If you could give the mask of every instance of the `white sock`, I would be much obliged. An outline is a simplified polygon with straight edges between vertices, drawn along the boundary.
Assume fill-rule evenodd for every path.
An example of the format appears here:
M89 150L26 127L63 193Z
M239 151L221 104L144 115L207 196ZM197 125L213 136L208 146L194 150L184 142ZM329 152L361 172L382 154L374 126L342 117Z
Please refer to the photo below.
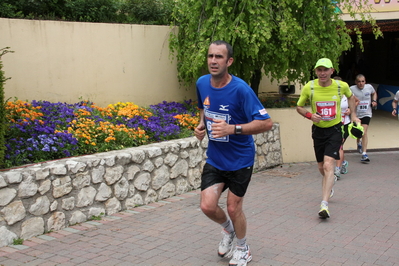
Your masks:
M222 223L221 225L224 229L226 231L229 233L230 233L234 232L234 228L232 223L230 219L227 219L226 222Z
M242 247L246 247L246 237L245 237L241 239L237 239L237 246Z

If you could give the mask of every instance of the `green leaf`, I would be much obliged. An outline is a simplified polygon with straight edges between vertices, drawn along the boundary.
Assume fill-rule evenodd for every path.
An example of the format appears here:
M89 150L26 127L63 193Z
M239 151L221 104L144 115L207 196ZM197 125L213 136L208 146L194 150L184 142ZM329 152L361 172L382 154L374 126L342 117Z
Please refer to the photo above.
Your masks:
M336 66L340 55L353 46L350 36L350 31L345 28L345 23L335 11L335 7L330 0L311 1L305 0L281 0L277 1L265 0L200 0L178 0L173 13L177 22L171 26L179 26L179 32L172 31L170 38L170 45L171 53L176 54L178 62L178 72L179 80L184 84L192 84L206 69L206 52L211 42L220 39L227 41L233 46L235 62L229 69L230 73L240 77L249 83L255 70L263 69L263 74L274 80L288 79L288 82L298 81L304 83L309 79L315 62L321 57L329 57ZM366 0L343 0L338 3L353 15L360 16L362 20L370 22L375 29L375 37L382 36L374 20L370 15L371 7ZM355 29L360 38L362 34Z

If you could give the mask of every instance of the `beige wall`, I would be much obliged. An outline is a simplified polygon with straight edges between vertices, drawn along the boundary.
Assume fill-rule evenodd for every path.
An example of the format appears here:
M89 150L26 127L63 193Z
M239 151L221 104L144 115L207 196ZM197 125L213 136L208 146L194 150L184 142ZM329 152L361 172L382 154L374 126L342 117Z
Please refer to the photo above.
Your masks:
M90 100L101 106L105 106L111 103L130 101L142 106L158 103L162 101L178 101L195 98L195 89L180 88L177 78L176 61L172 61L169 56L168 40L170 31L170 26L127 25L123 24L87 23L10 19L0 18L0 48L9 47L14 53L5 55L2 59L6 76L13 78L5 83L5 92L6 98L17 98L23 100L45 100L53 102L60 102L74 103L80 100ZM261 84L260 92L269 91L278 92L278 83L272 84L265 78Z
M172 61L169 55L168 38L171 30L169 26L159 26L70 22L12 19L0 18L0 48L8 47L16 53L4 55L2 59L6 76L13 78L7 81L5 94L7 98L14 97L23 100L45 100L55 102L63 102L74 103L80 100L91 100L101 107L120 101L129 101L144 106L158 103L162 101L180 101L186 99L195 99L195 89L180 88L177 78L176 61ZM261 82L259 92L278 92L279 83L270 81L265 77Z
M259 93L279 93L279 86L284 84L287 85L287 83L282 82L284 81L279 82L275 80L272 83L271 81L268 77L264 76L261 81L259 87ZM300 95L302 86L300 83L296 82L290 84L295 86L295 91L294 95Z
M118 24L65 22L9 19L0 18L0 48L9 47L14 53L3 56L4 72L13 79L7 81L5 88L6 97L16 97L22 100L43 100L74 103L82 99L93 100L98 106L103 106L120 101L129 101L141 105L155 104L164 100L173 101L194 98L194 90L187 90L178 86L176 64L169 59L168 40L170 28L165 26L124 25Z
M308 120L302 117L297 113L296 108L275 108L271 109L266 109L274 122L278 122L280 125L281 142L283 163L300 162L315 161L315 158L313 150L313 143L311 137L311 122Z

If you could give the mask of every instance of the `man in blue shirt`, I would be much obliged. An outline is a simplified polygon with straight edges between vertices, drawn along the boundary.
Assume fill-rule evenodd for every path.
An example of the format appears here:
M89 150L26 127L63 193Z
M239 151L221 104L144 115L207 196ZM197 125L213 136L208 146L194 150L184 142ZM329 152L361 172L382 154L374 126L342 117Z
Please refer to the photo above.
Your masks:
M209 140L207 155L207 160L202 173L201 192L201 210L211 219L223 227L223 238L219 245L218 254L222 257L233 256L228 265L246 265L252 258L249 248L246 242L246 220L243 210L243 200L252 175L255 153L255 145L252 135L270 130L273 125L271 118L251 88L241 79L228 73L228 68L233 62L233 49L229 43L222 41L215 41L209 46L207 58L208 69L210 73L199 78L196 84L197 89L198 105L200 112L200 122L195 131L195 136L201 141L207 133ZM227 198L227 214L218 204L222 192L229 187ZM233 252L233 240L237 236L237 245Z

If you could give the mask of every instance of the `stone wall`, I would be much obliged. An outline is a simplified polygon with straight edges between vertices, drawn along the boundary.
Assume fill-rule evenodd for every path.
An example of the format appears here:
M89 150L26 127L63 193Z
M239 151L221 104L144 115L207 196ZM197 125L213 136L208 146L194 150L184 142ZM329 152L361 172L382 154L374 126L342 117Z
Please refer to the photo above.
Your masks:
M18 168L0 172L0 247L11 244L16 238L26 239L51 231L56 231L71 225L89 220L94 216L111 215L122 210L129 209L177 195L182 194L200 187L201 172L206 156L207 139L200 142L194 137L186 138L115 151L52 161ZM254 136L257 149L254 171L259 171L282 164L279 124L275 123L271 131L260 134Z

